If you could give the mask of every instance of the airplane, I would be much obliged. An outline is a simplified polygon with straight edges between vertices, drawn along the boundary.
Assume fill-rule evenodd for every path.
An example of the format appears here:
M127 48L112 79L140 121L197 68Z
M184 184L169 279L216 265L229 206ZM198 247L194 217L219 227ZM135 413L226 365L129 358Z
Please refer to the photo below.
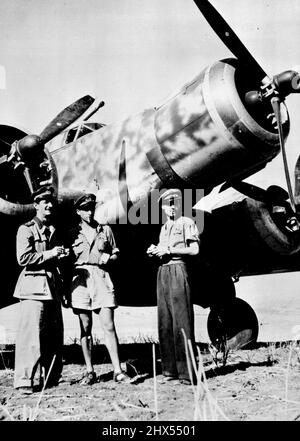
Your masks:
M256 341L258 336L258 323L256 315L250 305L236 297L235 284L240 276L273 272L299 270L300 234L299 218L300 160L296 164L295 174L296 180L295 195L292 190L284 145L290 130L290 120L285 100L291 94L300 92L299 71L289 70L270 77L257 62L228 24L208 0L193 0L196 6L234 57L220 60L208 66L172 96L156 107L149 108L120 122L109 124L88 121L105 103L87 95L66 108L37 136L10 125L0 125L0 223L3 236L0 260L2 271L2 293L0 306L4 307L13 302L12 294L19 270L15 255L15 237L18 226L35 214L30 200L33 191L46 183L54 187L59 202L57 220L61 229L68 229L74 221L73 201L85 191L96 192L97 199L96 220L108 222L112 226L121 254L113 275L121 306L148 306L156 304L156 271L158 263L147 257L146 250L149 245L157 242L161 222L149 223L149 217L142 223L142 217L161 190L175 187L192 196L193 215L200 212L205 226L201 234L201 251L193 270L194 303L210 310L207 324L209 337L214 345L228 345L232 348L245 346ZM262 169L281 152L288 191L272 184L266 190L249 183L245 180ZM231 187L243 198L215 207L210 211L200 210L201 200L218 190L220 195ZM129 213L134 215L129 223Z

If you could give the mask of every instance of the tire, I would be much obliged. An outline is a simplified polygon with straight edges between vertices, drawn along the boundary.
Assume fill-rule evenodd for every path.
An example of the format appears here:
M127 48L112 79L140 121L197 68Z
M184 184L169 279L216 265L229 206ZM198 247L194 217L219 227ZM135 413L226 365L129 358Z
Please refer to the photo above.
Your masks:
M212 308L208 316L207 323L207 331L212 344L219 350L224 350L224 348L231 350L236 350L242 348L250 348L257 340L259 327L257 317L253 309L248 303L241 299L235 298L221 307L216 307Z

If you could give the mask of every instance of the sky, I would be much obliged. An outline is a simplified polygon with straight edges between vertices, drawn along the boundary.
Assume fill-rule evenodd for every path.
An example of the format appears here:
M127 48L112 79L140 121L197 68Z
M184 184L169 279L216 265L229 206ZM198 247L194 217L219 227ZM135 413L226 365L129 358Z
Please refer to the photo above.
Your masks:
M6 90L0 90L0 123L10 123L33 133L39 133L62 109L85 94L99 97L107 103L92 119L107 123L119 121L146 108L157 105L210 64L220 59L233 56L210 27L192 0L0 0L0 65L4 66L6 73ZM295 0L214 0L212 2L268 74L272 75L300 64L299 33L300 1ZM286 98L291 120L291 131L287 143L288 157L291 173L300 151L300 96L294 95ZM270 180L269 184L285 182L280 156L256 177L258 183Z

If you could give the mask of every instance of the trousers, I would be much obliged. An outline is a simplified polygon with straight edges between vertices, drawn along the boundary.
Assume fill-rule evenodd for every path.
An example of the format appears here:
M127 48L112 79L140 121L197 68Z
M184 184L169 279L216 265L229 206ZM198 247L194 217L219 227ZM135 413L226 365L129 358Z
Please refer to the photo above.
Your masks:
M61 375L62 369L63 331L63 325L61 307L60 303L54 300L38 301L40 300L20 300L19 319L15 350L14 388L26 386L41 386L49 373L47 385L56 385ZM54 358L54 362L50 373L49 371Z
M191 340L193 351L195 346L194 327L194 316L193 305L191 299L191 289L187 269L185 263L177 263L175 264L163 265L158 269L157 280L157 293L158 333L163 375L169 376L173 376L180 379L190 379L188 368L188 358L190 361L190 351L186 351L183 329L187 340Z

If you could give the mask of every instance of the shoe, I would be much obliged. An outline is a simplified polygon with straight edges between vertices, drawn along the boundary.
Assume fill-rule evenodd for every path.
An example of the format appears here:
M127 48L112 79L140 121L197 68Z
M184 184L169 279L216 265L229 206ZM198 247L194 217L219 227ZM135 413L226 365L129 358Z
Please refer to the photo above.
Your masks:
M187 385L192 385L191 381L188 379L181 379L179 380L180 384Z
M92 372L86 372L83 377L81 381L80 380L80 385L90 385L94 384L97 380L97 379L96 375L94 371L90 371Z
M47 389L57 387L59 384L58 380L57 382L51 382L46 384L46 387Z
M18 387L17 389L20 393L25 395L29 395L34 393L33 388L30 386L24 386L22 387Z
M163 376L163 378L157 381L161 384L170 383L170 382L174 383L178 383L178 379L177 377L169 376Z
M115 373L114 372L113 378L115 382L120 383L130 383L131 379L124 371L119 372Z
M62 382L63 382L62 376L58 377L60 378L51 378L51 379L47 381L46 387L49 388L56 387Z

